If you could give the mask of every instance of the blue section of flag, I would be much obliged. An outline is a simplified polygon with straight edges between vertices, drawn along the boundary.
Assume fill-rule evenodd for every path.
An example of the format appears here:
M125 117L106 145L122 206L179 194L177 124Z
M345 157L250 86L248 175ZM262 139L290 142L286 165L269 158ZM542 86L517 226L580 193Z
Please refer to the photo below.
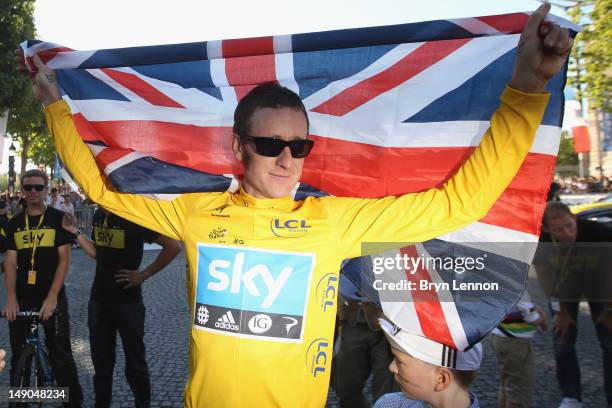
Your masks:
M338 30L314 33L298 34L293 35L293 52L299 52L371 46L437 40L442 38L447 39L466 38L479 36L465 30L457 25L447 21L439 20L440 21L421 22L378 27L374 27Z
M298 53L294 53L294 76L299 86L300 96L303 99L309 96L313 93L323 88L332 82L347 78L363 70L394 48L394 45L386 45L384 46L378 46L329 50Z
M110 86L96 78L87 71L79 69L63 69L61 70L56 70L56 74L64 92L73 100L104 99L108 100L125 101L129 102L130 100Z
M208 173L186 167L170 164L151 157L142 157L118 168L110 173L109 177L118 190L125 193L146 194L177 194L189 192L216 191L225 191L229 188L232 179L226 176Z
M303 200L307 197L320 197L327 196L330 195L320 190L315 187L305 183L300 183L300 184L295 194L294 199L300 201L298 200Z
M434 101L417 113L404 121L404 123L419 123L453 121L488 121L499 105L499 98L511 79L512 71L508 67L513 67L517 49L513 49L501 56L456 89L447 93ZM565 72L564 70L548 82L547 89L551 94L550 102L544 116L542 123L546 125L561 126L564 102L563 88L565 83Z
M193 88L197 89L221 100L221 92L214 84L211 75L209 60L202 60L200 61L192 61L179 63L165 64L160 64L132 67L135 71L149 77L176 84L186 89Z
M80 64L79 68L85 69L90 68L106 68L132 66L181 62L202 60L207 58L206 42L194 42L194 43L133 47L97 50L92 56Z
M342 267L340 276L339 291L342 297L346 299L367 302L373 302L380 305L380 301L378 293L374 288L374 278L372 260L370 256L362 256L364 257L355 258L344 261Z

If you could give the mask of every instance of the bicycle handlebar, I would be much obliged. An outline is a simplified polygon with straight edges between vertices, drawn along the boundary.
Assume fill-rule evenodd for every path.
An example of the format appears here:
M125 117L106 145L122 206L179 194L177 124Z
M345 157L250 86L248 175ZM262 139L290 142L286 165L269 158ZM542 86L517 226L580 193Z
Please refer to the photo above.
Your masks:
M16 313L16 317L23 317L27 318L30 317L34 317L39 318L41 314L37 311L31 311L27 310L25 311L20 311ZM0 318L5 318L7 317L3 314L5 313L0 312ZM57 311L54 311L54 312L51 317L53 317L57 315Z

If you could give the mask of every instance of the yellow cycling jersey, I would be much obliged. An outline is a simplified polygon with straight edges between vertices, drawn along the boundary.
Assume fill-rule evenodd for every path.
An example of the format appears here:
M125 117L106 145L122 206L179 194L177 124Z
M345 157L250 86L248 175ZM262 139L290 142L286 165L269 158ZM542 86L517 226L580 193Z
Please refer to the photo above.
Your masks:
M530 95L508 88L501 97L501 104L479 146L465 163L441 188L401 196L376 199L325 197L295 201L290 198L260 199L241 191L237 193L188 193L168 201L114 192L101 174L91 153L77 133L67 104L61 100L47 107L46 114L60 157L91 199L120 216L160 233L183 241L189 267L187 281L192 323L190 343L189 377L185 392L185 407L323 407L326 401L331 364L339 269L343 259L362 255L361 242L421 242L462 227L483 217L513 178L530 149L548 101L547 94Z

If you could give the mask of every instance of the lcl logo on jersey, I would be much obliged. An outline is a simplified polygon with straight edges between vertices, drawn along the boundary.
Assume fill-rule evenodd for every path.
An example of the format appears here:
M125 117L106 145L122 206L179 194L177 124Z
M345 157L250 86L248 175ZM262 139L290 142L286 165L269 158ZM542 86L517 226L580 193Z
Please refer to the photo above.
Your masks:
M270 224L271 230L274 235L278 237L289 238L296 238L305 235L312 227L308 223L306 219L283 219L274 217L276 218L271 219Z
M316 299L322 310L325 312L333 310L337 298L338 274L328 273L321 278L317 284L316 289Z
M314 377L320 376L326 372L326 368L331 349L329 340L325 338L318 338L311 342L308 348L306 356L306 364L310 374Z
M201 242L198 246L198 272L196 294L196 303L204 305L210 310L218 308L230 309L250 316L262 313L271 316L292 316L292 320L298 323L298 327L286 333L283 326L279 325L278 330L271 330L268 336L296 339L301 338L302 324L306 311L308 290L311 285L311 278L314 267L314 254L277 251L229 246ZM261 315L253 319L250 324L240 328L240 334L248 327L251 333L258 334L270 331L271 322Z

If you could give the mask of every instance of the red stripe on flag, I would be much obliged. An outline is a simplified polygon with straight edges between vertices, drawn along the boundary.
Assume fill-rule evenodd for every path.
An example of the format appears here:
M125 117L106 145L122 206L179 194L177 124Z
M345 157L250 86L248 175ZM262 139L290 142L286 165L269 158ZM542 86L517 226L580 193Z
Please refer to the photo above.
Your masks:
M37 53L37 54L42 61L45 64L56 56L58 53L63 52L73 51L74 50L66 47L60 47L58 48L54 48L41 51Z
M237 100L239 101L256 86L261 83L276 81L275 59L274 55L257 55L257 56L226 59L225 64L226 74L229 85L234 86L236 93Z
M106 148L102 151L96 156L96 160L101 168L105 169L107 166L133 152L133 150L129 149Z
M85 119L81 113L73 114L73 119L77 130L82 139L87 142L97 141L101 141L106 143L105 139L92 125L93 122L90 122Z
M511 13L513 14L498 15L478 17L476 18L479 20L494 28L502 33L510 34L513 33L521 33L526 25L529 15L525 13Z
M152 156L166 162L216 174L241 173L242 167L234 158L231 146L232 131L230 127L204 127L164 122L148 121L110 121L108 122L89 122L91 129L88 136L103 135L112 135L112 140L100 138L88 140L100 140L110 146L132 149L146 155ZM145 138L133 135L150 135Z
M242 57L246 56L268 54L274 54L273 37L270 36L266 37L260 37L244 39L238 39L222 40L222 52L224 58Z
M458 49L472 39L450 40L427 42L389 68L345 90L312 110L319 113L341 116L355 109L381 94L398 86L441 60Z
M153 105L178 108L186 108L169 97L136 75L118 71L111 69L105 68L100 70L102 71L114 80L138 95Z
M481 220L482 222L539 236L542 216L544 211L547 193L552 181L556 158L550 155L530 153L527 157L513 180L485 217ZM536 203L541 203L537 207Z
M236 92L237 100L241 100L246 94L256 86L261 83L276 81L275 61L273 37L260 37L259 38L232 40L223 40L222 45L223 58L226 58L225 63L226 74L229 85L233 86Z
M420 287L421 282L432 283L431 277L428 271L422 267L422 263L418 263L419 267L414 270L406 270L407 281L414 282L416 286L415 290L411 290L412 301L424 336L428 338L448 345L452 347L457 348L449 329L448 324L438 297L437 293L434 289L428 290L421 290ZM416 259L420 257L414 245L400 249L400 253L404 256Z

